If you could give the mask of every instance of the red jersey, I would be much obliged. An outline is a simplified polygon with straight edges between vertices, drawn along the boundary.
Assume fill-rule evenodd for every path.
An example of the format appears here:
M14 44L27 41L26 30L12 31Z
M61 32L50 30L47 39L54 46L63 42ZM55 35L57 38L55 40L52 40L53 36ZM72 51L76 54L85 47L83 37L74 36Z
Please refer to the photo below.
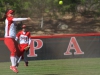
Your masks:
M16 36L16 40L19 40L19 44L26 44L30 45L31 39L30 32L26 31L25 32L21 31L19 32L18 32Z
M5 37L9 38L7 37L14 38L15 40L16 34L16 26L15 22L18 21L28 20L26 19L28 18L17 18L11 17L7 17L5 21Z

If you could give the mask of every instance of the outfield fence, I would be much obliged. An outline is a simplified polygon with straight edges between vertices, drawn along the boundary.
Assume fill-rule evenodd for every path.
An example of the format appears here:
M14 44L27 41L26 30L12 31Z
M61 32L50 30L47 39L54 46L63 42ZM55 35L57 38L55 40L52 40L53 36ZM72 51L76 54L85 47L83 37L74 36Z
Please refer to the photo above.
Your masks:
M36 36L32 36L31 39L32 37L32 41L31 43L29 52L25 52L25 57L29 60L42 60L57 59L62 59L77 58L95 58L100 57L100 33L88 33L84 34L68 34L52 35ZM0 50L1 50L0 55L0 61L10 61L9 58L10 60L9 56L10 54L8 53L10 53L6 46L5 46L4 42L4 38L0 38L0 45L1 49Z

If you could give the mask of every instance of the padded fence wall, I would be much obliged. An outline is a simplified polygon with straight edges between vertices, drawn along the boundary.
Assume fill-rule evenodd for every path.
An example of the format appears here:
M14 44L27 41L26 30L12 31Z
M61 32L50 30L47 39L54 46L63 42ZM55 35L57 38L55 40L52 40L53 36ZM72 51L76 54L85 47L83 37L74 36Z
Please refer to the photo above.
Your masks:
M28 60L42 60L57 59L62 59L77 58L91 58L100 57L100 37L97 35L93 35L89 36L91 35L81 36L82 35L78 36L72 35L73 36L69 36L55 37L56 36L52 37L47 37L46 39L45 35L43 38L42 36L38 37L32 37L32 40L29 52L25 52L25 58L26 56ZM0 61L11 61L8 59L10 59L9 57L10 53L6 46L5 45L2 39L0 42Z

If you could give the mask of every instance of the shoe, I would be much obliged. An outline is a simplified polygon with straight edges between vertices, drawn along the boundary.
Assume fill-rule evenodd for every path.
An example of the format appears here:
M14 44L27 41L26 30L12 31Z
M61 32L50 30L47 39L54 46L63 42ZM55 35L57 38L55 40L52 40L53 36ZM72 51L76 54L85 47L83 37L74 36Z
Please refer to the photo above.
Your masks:
M13 72L18 73L18 71L16 67L14 66L10 66L10 68Z
M25 66L28 66L28 62L25 62Z
M17 63L16 66L17 68L19 65L19 63Z

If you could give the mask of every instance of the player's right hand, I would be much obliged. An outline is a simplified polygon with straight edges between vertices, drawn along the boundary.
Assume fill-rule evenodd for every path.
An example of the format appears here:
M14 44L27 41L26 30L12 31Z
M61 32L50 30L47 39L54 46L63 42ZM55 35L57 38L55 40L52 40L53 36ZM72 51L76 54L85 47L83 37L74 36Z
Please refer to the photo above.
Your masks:
M28 16L27 20L31 20L30 16L29 18Z

